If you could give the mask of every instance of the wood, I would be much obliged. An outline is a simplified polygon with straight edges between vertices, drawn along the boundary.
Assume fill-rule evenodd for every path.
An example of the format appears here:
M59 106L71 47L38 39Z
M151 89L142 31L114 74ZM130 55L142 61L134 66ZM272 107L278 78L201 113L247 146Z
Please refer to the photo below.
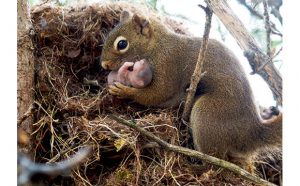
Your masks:
M141 134L154 142L156 142L162 147L168 150L182 154L190 157L197 158L210 163L217 166L224 168L235 173L252 182L260 185L275 186L275 184L273 184L267 181L255 176L251 174L245 170L234 164L218 158L213 157L198 151L170 144L162 140L153 134L140 127L134 123L135 122L125 120L115 115L108 116L121 124L125 125L141 133Z
M226 0L207 0L206 2L213 11L215 15L219 18L231 34L236 40L241 49L243 50L245 55L248 59L249 63L252 68L253 72L258 74L266 81L269 86L278 105L282 105L282 79L279 71L275 68L274 64L270 62L271 60L267 55L263 53L254 39L248 32L243 24L228 5ZM265 65L261 70L257 70L264 65Z
M86 146L86 147L79 149L78 152L67 159L62 161L50 164L38 163L36 163L31 160L21 153L18 153L18 171L20 168L20 172L18 172L18 185L26 185L24 184L31 185L29 183L32 177L33 176L37 174L43 174L52 176L56 176L61 175L67 172L69 172L85 160L91 152L92 151L92 147L90 146Z
M33 91L34 69L34 65L33 46L32 41L30 35L31 22L30 22L28 5L26 0L18 0L17 5L17 26L18 24L17 31L17 37L18 41L17 46L17 76L18 81L17 82L17 109L18 115L17 113L18 118L22 118L23 115L31 108L33 101ZM32 133L31 132L32 117L28 117L28 118L21 122L17 127L22 129L28 133Z
M204 73L206 72L202 73L202 68L206 53L211 25L212 13L211 9L207 6L206 8L201 6L205 11L206 13L206 17L205 28L201 45L195 69L191 78L190 83L191 81L190 86L188 89L188 94L185 103L182 118L184 121L188 121L192 108L192 106L194 102L194 98L196 91L197 86L202 77L206 74Z
M267 57L268 55L271 59L272 58L271 49L271 31L270 20L268 10L268 5L266 1L267 0L263 0L264 12L264 17L265 25L266 33L267 37L266 35L267 51ZM272 60L271 61L272 63Z

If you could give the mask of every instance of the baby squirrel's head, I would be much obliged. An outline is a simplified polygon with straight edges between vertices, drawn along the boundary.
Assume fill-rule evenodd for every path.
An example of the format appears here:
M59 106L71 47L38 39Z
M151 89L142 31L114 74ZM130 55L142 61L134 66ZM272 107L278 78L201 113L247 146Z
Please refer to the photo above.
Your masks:
M151 40L153 36L153 29L150 24L149 20L135 14L130 16L130 13L126 11L123 11L120 18L120 22L109 34L104 44L102 51L101 60L101 64L104 69L113 70L118 70L124 61L136 61L147 56L144 56L149 53L149 47Z

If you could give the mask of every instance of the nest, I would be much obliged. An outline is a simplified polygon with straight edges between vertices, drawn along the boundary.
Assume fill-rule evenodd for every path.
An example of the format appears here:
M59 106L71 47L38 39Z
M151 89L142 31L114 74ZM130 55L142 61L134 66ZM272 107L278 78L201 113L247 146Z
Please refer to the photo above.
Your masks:
M109 4L105 3L78 7L59 7L44 5L33 8L31 12L33 27L35 33L33 40L36 64L35 91L35 98L38 110L35 116L35 122L32 136L32 151L37 162L56 162L69 157L82 147L88 145L92 146L93 150L87 161L76 168L67 176L61 176L53 178L42 179L44 184L51 185L55 184L64 185L156 185L222 185L229 183L236 185L251 185L250 183L230 173L226 179L219 174L220 171L207 165L203 170L191 165L191 161L182 155L154 147L153 143L144 138L137 132L107 117L110 114L115 114L128 120L133 119L141 126L167 142L177 145L184 145L188 143L186 129L179 130L181 108L156 109L143 107L129 100L119 100L108 94L106 87L106 78L108 73L101 68L100 59L103 41L108 33L119 21L120 14L124 9L134 12L141 12L156 16L156 13L145 8L124 3ZM163 21L175 31L182 34L189 34L180 23L164 17Z

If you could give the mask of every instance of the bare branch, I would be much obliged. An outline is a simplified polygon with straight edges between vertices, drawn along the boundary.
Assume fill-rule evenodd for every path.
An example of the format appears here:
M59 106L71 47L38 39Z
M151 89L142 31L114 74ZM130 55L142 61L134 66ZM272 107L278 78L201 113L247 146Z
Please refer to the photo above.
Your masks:
M28 182L34 174L38 174L36 173L43 174L51 175L53 176L63 174L70 171L73 168L85 159L91 151L91 147L89 146L79 150L77 153L70 158L57 163L51 164L34 163L29 159L22 153L18 153L18 170L20 171L18 174L18 185L22 185Z
M270 20L268 10L268 6L266 0L263 0L264 12L265 27L266 31L266 35L267 49L267 54L271 60L270 62L272 62L271 46L271 39L270 37L271 33Z
M213 157L198 151L170 144L162 140L153 134L140 127L134 123L135 122L125 120L115 115L108 116L121 124L125 125L139 132L144 136L155 142L156 142L162 147L168 150L182 154L191 157L200 159L210 163L217 166L224 168L237 174L248 180L249 180L257 184L272 186L276 186L275 185L267 181L255 176L251 174L245 170L234 164L218 158Z
M262 20L264 19L264 16L262 15L254 9L251 6L247 4L245 0L238 0L239 3L246 7L249 12L256 17ZM273 34L277 35L281 37L282 37L282 33L277 29L275 24L272 22L270 22L271 28L272 35Z
M205 31L204 32L203 38L200 49L198 57L196 66L190 81L190 86L188 89L188 93L184 107L183 116L182 115L183 120L188 121L188 119L190 115L195 94L197 86L199 82L204 75L206 73L202 73L202 68L206 53L208 43L210 28L211 28L212 10L208 7L203 7L202 5L199 7L203 8L206 13Z
M266 33L266 41L267 47L266 45L267 51L267 55L269 58L269 60L268 60L256 69L258 70L256 71L260 71L264 68L266 64L271 63L272 63L272 58L273 60L271 52L271 37L270 39L271 31L270 22L269 18L268 7L266 0L263 0L264 12L264 17Z

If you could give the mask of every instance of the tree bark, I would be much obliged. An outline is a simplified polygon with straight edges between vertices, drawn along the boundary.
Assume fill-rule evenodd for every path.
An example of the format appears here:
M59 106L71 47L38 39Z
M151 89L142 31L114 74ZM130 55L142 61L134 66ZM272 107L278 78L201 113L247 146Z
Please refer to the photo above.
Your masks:
M18 43L17 44L17 104L17 110L18 114L16 115L20 118L30 109L33 102L33 97L34 63L33 46L30 34L31 25L29 9L28 8L27 0L18 0L17 5L17 36ZM23 121L18 124L18 128L22 128L21 129L26 132L30 134L31 130L32 117L28 117Z
M263 53L254 39L249 33L243 24L228 5L226 0L207 0L208 5L212 9L214 13L222 22L231 34L236 40L241 49L244 50L244 54L248 59L249 63L252 68L253 72L259 74L267 83L272 92L275 99L279 105L282 105L282 80L281 76L279 72L275 67L271 60L267 55Z

